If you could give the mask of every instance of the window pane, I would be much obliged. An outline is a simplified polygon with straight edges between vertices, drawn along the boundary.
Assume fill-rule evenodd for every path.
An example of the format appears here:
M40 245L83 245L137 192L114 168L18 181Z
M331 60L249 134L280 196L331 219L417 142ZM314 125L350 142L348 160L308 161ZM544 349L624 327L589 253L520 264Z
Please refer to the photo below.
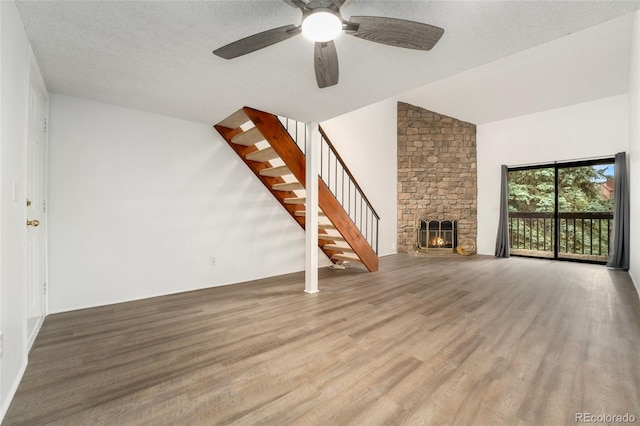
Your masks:
M558 172L558 177L559 243L558 256L564 258L597 261L603 262L607 260L613 223L613 210L614 168L613 164L560 168Z
M513 254L541 257L553 257L554 253L553 237L554 231L555 191L555 168L540 168L527 170L510 171L508 176L509 184L509 217L511 250Z

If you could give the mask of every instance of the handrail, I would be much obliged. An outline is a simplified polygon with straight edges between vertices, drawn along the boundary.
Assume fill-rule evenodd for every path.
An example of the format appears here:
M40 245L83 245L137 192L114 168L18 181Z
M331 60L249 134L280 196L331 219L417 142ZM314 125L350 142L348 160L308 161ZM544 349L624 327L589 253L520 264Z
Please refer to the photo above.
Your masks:
M336 200L376 254L378 253L379 240L378 236L379 230L379 216L366 196L364 192L322 128L318 125L318 131L320 135L320 164L319 175L323 182L332 194ZM326 164L324 158L325 148L327 159Z
M320 163L319 178L325 183L327 188L350 219L376 254L378 253L379 240L378 235L380 217L340 155L320 125L317 127L320 134ZM308 124L281 116L276 117L284 129L290 136L302 154L306 156L306 143ZM323 161L323 143L326 143L329 157L333 156L335 161L333 171L330 162L327 163L328 171L325 176ZM342 170L342 191L338 191L337 182L338 164ZM345 183L348 184L347 206L345 206ZM330 174L332 170L336 175L332 187ZM359 215L357 203L360 198L360 206ZM352 201L354 209L351 211ZM353 197L350 195L353 188Z
M380 218L370 202L367 198L362 189L353 175L340 155L324 131L321 126L318 126L321 134L327 143L331 150L335 155L347 174L361 194L364 200L370 208L375 217L379 220Z
M303 154L306 154L306 130L307 124L282 116L277 116L280 122L296 143L296 144ZM353 183L356 189L358 190L369 207L374 216L379 220L380 218L378 214L353 175L322 127L318 124L318 129L321 135L327 143L331 151L343 168L347 175ZM299 134L299 128L302 123L303 127L303 142ZM291 133L293 128L295 128L295 133ZM293 126L289 124L293 122Z
M606 219L613 218L613 212L559 212L558 214L559 218L580 219ZM509 217L518 218L552 218L556 215L552 212L509 212Z
M547 252L555 252L559 255L584 256L594 256L607 257L610 251L613 216L613 212L559 212L557 222L553 212L509 212L509 236L512 249L521 250L531 250ZM556 237L558 245L555 249Z
M289 173L305 188L307 187L306 170L305 147L311 129L309 124L289 119L244 106L240 111L235 113L223 123L214 126L228 144L233 149L299 225L305 230L305 215L300 215L305 209L305 205L288 203L286 199L300 196L293 191L285 191L274 189L274 184L287 183L285 178L261 172L267 168L277 167L278 163L250 161L246 159L246 155L261 148L253 145L247 146L233 142L234 137L243 133L244 129L239 122L241 118L246 122L251 121L255 127L288 169ZM364 203L361 196L360 213L354 209L356 219L345 210L344 205L325 183L320 172L316 177L318 196L318 205L337 233L335 241L344 241L357 256L359 261L372 273L379 270L379 260L377 254L377 238L378 230L368 206L366 212L362 209ZM345 251L331 244L329 239L318 240L318 246L330 258ZM362 227L362 220L366 214L365 227L370 223L372 231L367 234L367 228ZM321 147L323 143L321 136L314 127L313 138L318 137ZM331 237L332 233L318 228L318 233ZM360 220L361 227L357 225L356 218ZM350 180L349 185L356 188ZM347 175L343 170L343 176ZM355 188L353 192L357 196ZM368 240L367 235L372 236ZM335 263L338 259L332 259ZM321 163L320 157L317 162ZM376 248L374 252L374 241Z

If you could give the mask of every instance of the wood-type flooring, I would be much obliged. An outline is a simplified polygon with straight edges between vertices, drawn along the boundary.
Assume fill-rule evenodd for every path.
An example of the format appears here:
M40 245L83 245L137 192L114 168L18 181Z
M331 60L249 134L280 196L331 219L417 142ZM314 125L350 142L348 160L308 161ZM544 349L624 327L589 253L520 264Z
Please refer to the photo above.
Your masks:
M417 257L400 254L380 258L380 272L372 273L357 267L345 270L321 269L320 293L305 294L302 273L48 316L31 352L27 371L2 425L358 425L576 425L576 415L632 415L640 423L640 301L627 273L596 265L521 258L499 259L488 256L451 256Z

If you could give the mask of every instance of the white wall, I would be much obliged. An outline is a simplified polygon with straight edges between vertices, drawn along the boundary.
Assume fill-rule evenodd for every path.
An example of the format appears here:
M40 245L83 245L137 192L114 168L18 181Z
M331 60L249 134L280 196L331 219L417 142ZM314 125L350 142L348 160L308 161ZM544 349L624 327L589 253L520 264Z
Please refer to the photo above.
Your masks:
M249 280L304 270L304 232L293 220L211 126L72 97L54 94L51 99L50 110L49 277L49 306L52 313ZM210 265L210 256L216 256L216 266Z
M613 156L616 152L629 151L629 104L627 94L482 125L477 127L478 177L478 253L483 254L494 254L497 223L499 176L500 165L506 164L510 166L597 157ZM395 253L397 218L397 135L397 99L390 99L322 123L324 128L351 169L382 218L380 251L382 255Z
M26 177L26 142L29 65L29 46L15 3L2 1L0 6L0 171L0 329L4 334L4 353L0 361L0 421L4 416L26 366L27 357L25 271L26 203L25 187ZM17 189L14 197L14 183Z
M598 157L613 156L616 152L629 151L629 107L627 94L603 99L477 126L478 186L478 253L483 254L494 254L498 219L500 178L500 165L505 164L511 166Z
M629 93L629 132L630 140L629 144L630 180L631 218L636 218L640 217L640 12L636 12L634 16L634 29L632 35L632 46L630 68ZM638 221L632 219L631 222L630 274L635 284L640 295L640 251L640 225Z
M389 99L332 119L321 124L330 139L360 185L380 217L379 230L379 255L386 255L396 253L397 231L397 100Z

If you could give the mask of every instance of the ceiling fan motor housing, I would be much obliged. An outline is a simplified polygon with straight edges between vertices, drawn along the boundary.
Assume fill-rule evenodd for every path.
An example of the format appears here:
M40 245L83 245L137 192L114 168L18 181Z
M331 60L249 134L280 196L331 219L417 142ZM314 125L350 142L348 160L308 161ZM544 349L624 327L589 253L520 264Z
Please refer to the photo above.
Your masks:
M303 35L314 42L327 42L333 40L342 32L343 26L343 20L339 13L330 8L314 8L304 14L301 26Z

